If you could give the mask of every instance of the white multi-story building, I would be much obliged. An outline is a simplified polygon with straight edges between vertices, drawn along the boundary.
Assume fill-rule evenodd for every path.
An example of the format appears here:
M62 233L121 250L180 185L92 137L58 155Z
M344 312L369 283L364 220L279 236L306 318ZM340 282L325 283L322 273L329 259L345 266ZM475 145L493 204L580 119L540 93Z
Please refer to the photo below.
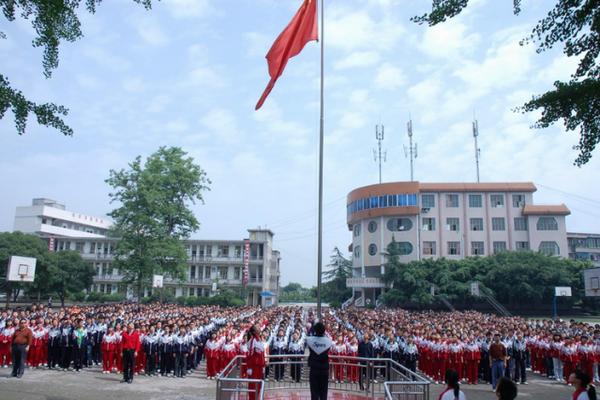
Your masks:
M273 249L273 231L265 229L249 229L249 238L238 240L186 240L183 244L188 254L187 281L179 283L168 277L164 278L164 287L176 296L215 296L215 284L232 289L241 289L248 304L266 307L278 304L280 272L280 252ZM123 277L120 272L112 267L114 247L120 239L106 237L106 233L113 221L64 210L65 206L48 199L34 199L32 206L18 207L16 212L14 230L37 235L53 243L50 250L55 251L68 249L76 251L92 264L96 273L93 285L89 290L106 293L124 293L129 297L133 296L132 290L122 283ZM244 283L244 276L246 243L248 246L248 281Z
M484 256L496 252L520 250L533 250L567 257L568 252L565 217L571 213L565 205L533 205L533 194L536 190L534 183L436 183L398 182L367 186L351 191L347 198L347 224L353 235L352 247L354 274L346 283L354 289L354 297L361 306L367 298L374 303L387 286L378 278L384 271L385 257L383 253L394 237L401 255L401 262L431 258L463 259L469 256Z
M568 232L567 235L569 246L569 257L575 260L588 260L593 263L595 267L600 267L600 234L588 233L578 233Z
M53 200L43 198L33 199L31 206L17 207L15 216L14 227L13 231L20 231L27 234L35 234L41 237L81 237L92 238L105 237L108 230L112 223L110 220L91 216L84 214L67 211L64 205L59 204Z

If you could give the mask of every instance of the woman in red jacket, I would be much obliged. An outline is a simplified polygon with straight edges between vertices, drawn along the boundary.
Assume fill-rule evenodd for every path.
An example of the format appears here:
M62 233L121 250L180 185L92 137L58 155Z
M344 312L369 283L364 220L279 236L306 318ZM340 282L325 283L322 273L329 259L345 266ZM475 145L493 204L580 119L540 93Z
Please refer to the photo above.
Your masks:
M246 359L247 368L247 372L250 379L258 379L262 380L265 366L265 346L263 340L262 342L260 331L257 325L253 325L250 329L250 339L248 345L248 355ZM259 393L261 389L260 384L250 383L249 386L250 393L249 394L249 400L256 400L256 393Z

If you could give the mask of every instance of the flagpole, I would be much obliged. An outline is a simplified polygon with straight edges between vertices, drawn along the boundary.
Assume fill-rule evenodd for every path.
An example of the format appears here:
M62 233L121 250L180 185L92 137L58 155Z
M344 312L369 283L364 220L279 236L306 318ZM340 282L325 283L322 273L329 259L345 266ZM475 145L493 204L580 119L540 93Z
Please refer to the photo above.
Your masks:
M318 183L319 187L318 196L318 233L317 256L317 316L320 320L322 313L321 299L322 275L322 259L323 211L323 170L324 118L324 0L321 0L321 32L320 36L321 52L320 88L320 124L319 147L319 172Z

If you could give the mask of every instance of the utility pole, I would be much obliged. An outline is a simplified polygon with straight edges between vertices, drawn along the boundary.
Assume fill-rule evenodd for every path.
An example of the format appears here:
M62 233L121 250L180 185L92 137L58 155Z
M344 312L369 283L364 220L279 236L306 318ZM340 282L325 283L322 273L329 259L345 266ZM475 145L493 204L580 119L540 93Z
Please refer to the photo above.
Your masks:
M378 154L376 149L373 150L374 156L375 161L379 161L379 183L382 184L382 158L385 163L386 159L387 150L384 151L382 156L382 148L381 143L384 139L384 127L385 126L381 125L381 132L379 129L380 125L378 124L376 127L376 138L378 141Z
M409 119L409 121L407 124L407 129L409 140L409 148L407 149L406 145L404 145L405 155L407 158L410 154L410 163L411 177L411 181L414 181L414 161L417 157L417 146L416 142L413 147L413 140L412 135L413 137L412 126L412 119Z
M478 122L476 119L473 123L473 134L475 145L476 168L477 183L481 182L480 181L479 161L480 157L480 149L478 146L478 134L479 136L478 127Z

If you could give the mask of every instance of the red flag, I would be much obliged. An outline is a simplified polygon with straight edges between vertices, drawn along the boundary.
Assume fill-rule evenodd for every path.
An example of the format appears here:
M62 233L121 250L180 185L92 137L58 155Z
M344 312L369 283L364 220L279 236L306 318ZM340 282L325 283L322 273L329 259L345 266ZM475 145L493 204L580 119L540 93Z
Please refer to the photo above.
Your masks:
M273 88L276 81L282 74L288 60L301 52L303 48L309 41L318 40L317 5L317 0L304 0L302 6L288 25L277 38L266 57L268 62L269 72L271 79L268 85L257 104L255 110L257 110L261 107Z

